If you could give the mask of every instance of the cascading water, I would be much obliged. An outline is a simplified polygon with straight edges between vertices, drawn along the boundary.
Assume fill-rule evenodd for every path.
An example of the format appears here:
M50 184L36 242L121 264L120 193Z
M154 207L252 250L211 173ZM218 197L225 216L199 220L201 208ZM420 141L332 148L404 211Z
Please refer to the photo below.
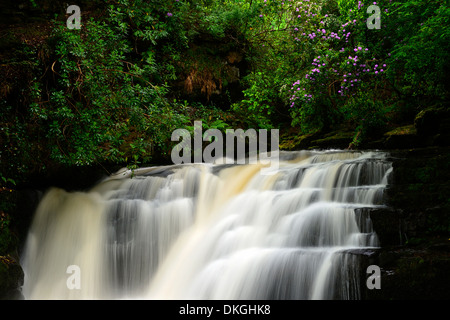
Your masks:
M281 154L278 170L272 174L261 174L262 165L243 165L197 164L146 168L114 175L87 192L68 193L59 189L50 190L39 205L28 237L22 261L25 274L23 293L26 299L275 299L358 299L360 282L357 251L378 247L378 242L369 217L359 216L354 209L383 205L383 191L392 168L383 152L304 151ZM80 286L74 289L68 286L68 266L78 266Z

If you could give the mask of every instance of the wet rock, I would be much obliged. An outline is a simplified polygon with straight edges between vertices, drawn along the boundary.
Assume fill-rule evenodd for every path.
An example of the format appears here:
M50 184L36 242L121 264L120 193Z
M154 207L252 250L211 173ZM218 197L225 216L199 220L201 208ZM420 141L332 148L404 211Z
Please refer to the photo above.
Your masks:
M354 210L358 213L358 211L369 216L372 222L373 230L376 232L381 246L385 246L400 245L402 242L402 236L401 238L402 230L402 211L387 207L385 208L362 208Z
M369 290L363 286L363 299L375 300L434 299L450 299L450 241L450 205L448 196L450 192L450 148L431 147L433 148L421 148L392 152L391 157L394 169L392 178L386 191L386 201L390 208L365 208L372 220L373 228L378 235L382 246L377 253L374 264L379 266L381 270L381 290Z
M23 271L17 259L10 255L5 256L0 256L0 299L5 300L13 300L22 299L23 297L21 293L21 286L23 285L24 275Z
M354 131L336 131L324 135L324 136L318 139L311 141L312 148L319 148L326 149L330 148L343 149L347 148L352 143L354 136Z

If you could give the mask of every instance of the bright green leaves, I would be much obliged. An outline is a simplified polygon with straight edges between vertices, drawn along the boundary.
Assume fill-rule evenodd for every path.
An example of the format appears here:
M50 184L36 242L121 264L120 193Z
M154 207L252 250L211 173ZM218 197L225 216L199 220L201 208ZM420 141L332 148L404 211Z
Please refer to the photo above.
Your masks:
M447 26L450 22L450 8L442 1L403 1L395 3L392 18L396 25L392 25L393 33L389 35L392 39L393 44L392 55L392 61L396 67L393 71L404 73L404 80L395 79L395 74L391 72L391 77L399 82L399 86L409 86L411 89L403 93L418 97L425 95L436 98L448 95L448 88L445 84L450 81L449 73L450 69L450 32Z
M84 13L82 30L69 30L63 22L54 24L45 66L40 64L42 54L35 46L21 45L21 57L8 62L13 66L30 66L29 86L7 102L0 102L6 120L2 130L4 153L39 166L43 163L73 164L80 165L107 161L117 163L131 161L135 164L150 161L155 154L165 154L170 151L170 133L177 128L184 127L196 119L223 130L229 125L269 128L289 123L307 132L342 124L353 126L360 139L389 122L402 98L411 109L448 96L450 37L450 10L446 1L390 0L375 1L381 10L381 29L368 29L366 22L369 15L365 9L374 1L335 0L331 1L221 0L164 1L119 0L98 4L101 14ZM174 99L188 100L181 104Z
M175 126L180 116L169 110L170 106L166 98L167 89L163 83L157 83L165 77L159 73L164 67L172 80L174 72L168 64L161 66L158 62L158 43L169 35L164 19L157 20L154 16L155 7L148 5L129 10L122 6L130 4L131 1L120 1L117 5L109 7L110 21L104 21L91 19L86 22L80 32L75 33L61 25L54 30L56 42L55 52L58 58L53 67L57 80L57 84L49 89L49 101L33 102L31 108L37 122L42 127L49 145L50 157L56 162L68 165L90 165L101 162L151 161L155 145L163 145L169 140L165 131ZM136 41L143 43L148 42L156 47L139 52ZM131 39L128 31L138 25L144 28L134 30Z

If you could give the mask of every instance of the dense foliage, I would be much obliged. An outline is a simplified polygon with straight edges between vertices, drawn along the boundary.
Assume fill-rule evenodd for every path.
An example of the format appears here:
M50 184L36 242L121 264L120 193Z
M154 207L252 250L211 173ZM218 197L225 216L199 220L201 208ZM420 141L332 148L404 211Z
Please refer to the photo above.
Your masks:
M28 174L57 166L120 164L136 165L170 158L171 134L176 128L192 128L193 120L201 120L207 128L296 128L298 133L324 132L344 126L354 131L354 146L392 126L411 122L419 111L430 105L440 105L448 101L450 32L448 28L450 9L446 1L384 0L373 2L346 0L293 1L289 0L183 0L155 1L133 0L81 1L81 30L67 28L65 9L52 0L36 1L25 3L33 13L48 18L30 22L24 27L7 29L0 44L2 54L1 129L2 185L10 187ZM379 21L374 18L374 9L367 9L374 4L380 11Z

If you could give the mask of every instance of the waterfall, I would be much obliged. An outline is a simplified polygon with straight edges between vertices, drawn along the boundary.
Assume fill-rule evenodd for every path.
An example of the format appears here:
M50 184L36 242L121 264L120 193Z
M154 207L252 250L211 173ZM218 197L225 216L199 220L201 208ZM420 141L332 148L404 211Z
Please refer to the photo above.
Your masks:
M305 151L281 153L278 168L271 174L261 174L262 165L191 164L144 168L132 171L124 170L104 180L87 192L68 192L56 188L49 190L39 205L31 226L22 258L22 264L25 274L23 293L26 299L360 299L360 282L364 283L358 261L360 252L379 246L377 236L369 217L358 215L358 208L383 206L383 193L392 167L384 152L356 152L332 150L328 151ZM75 288L68 286L68 279L77 276L80 284ZM78 274L68 272L68 266L77 266Z

